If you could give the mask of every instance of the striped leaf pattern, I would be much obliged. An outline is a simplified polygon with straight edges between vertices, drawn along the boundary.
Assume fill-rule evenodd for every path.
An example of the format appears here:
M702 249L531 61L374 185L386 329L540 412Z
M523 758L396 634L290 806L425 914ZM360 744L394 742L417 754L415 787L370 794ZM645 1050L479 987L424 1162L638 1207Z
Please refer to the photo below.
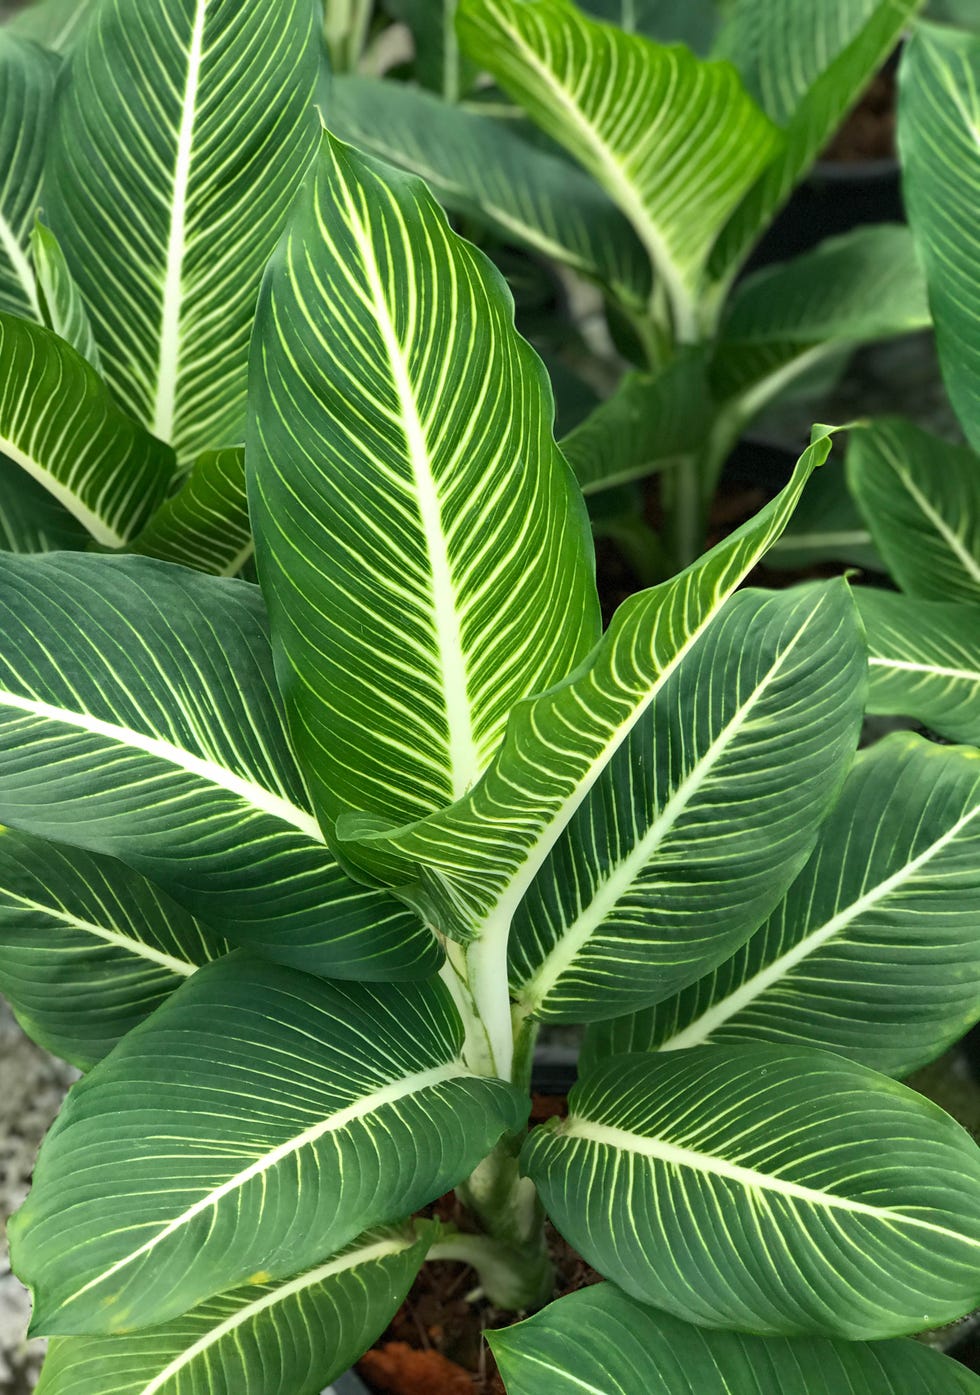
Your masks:
M460 0L458 27L463 48L482 65L546 132L572 153L630 219L668 295L677 338L685 342L699 338L695 299L709 250L723 223L778 149L778 133L745 91L731 65L700 61L686 47L662 47L641 36L587 19L569 0Z
M513 921L510 940L510 984L520 1012L546 1020L577 1021L607 1018L661 1000L730 954L759 922L803 864L854 754L863 714L865 659L852 602L844 581L781 593L741 592L684 658L599 776L529 889Z
M349 838L360 832L359 853L396 881L418 876L415 893L432 925L463 940L481 938L486 955L505 954L511 917L595 782L644 716L679 664L714 620L732 593L784 527L813 468L828 457L831 440L823 435L805 452L789 485L757 515L673 580L630 597L619 609L591 660L562 684L515 707L501 751L473 793L450 808L391 835L348 823Z
M941 365L949 395L969 441L980 451L980 235L976 213L980 200L980 35L922 23L906 47L900 72L899 141L903 171L903 191L910 221L927 277Z
M189 465L202 450L241 441L244 421L248 341L262 269L276 242L285 212L315 148L319 122L312 102L319 69L317 9L309 0L252 0L244 5L217 0L106 0L95 7L70 58L70 78L58 101L47 168L46 212L89 309L108 380L129 415L176 448L180 461Z
M628 220L588 175L526 140L507 123L472 109L447 105L430 94L398 83L345 75L336 77L330 87L329 118L333 133L371 155L421 176L445 208L472 218L503 237L538 252L606 286L621 302L642 309L650 295L651 277L648 257Z
M738 1333L706 1330L645 1306L608 1283L571 1293L520 1324L487 1334L510 1395L657 1395L835 1395L947 1395L979 1395L980 1379L961 1365L912 1340L898 1340L869 1344L818 1338L764 1338Z
M97 371L101 372L101 361L86 307L69 269L62 250L54 234L38 219L31 234L30 246L41 318L45 325L74 348Z
M28 320L0 313L0 450L39 483L104 547L121 547L137 530L163 495L176 466L172 450L136 425L116 404L104 381L77 351L53 332Z
M18 464L0 454L0 551L23 553L85 549L91 536L85 527L40 483L26 474Z
M873 545L869 529L847 487L843 460L839 458L831 461L811 479L787 529L773 546L769 555L771 564L778 569L804 569L822 561L842 561L869 571L883 572L885 568Z
M882 224L862 227L821 243L815 250L747 277L734 293L726 310L712 364L712 386L719 397L747 397L746 410L755 410L814 364L859 343L884 339L929 326L931 321L925 285L909 230L901 225Z
M676 355L659 374L627 373L613 394L561 441L562 450L586 496L670 468L680 468L705 439L711 421L711 406L703 354L696 349Z
M145 559L60 554L35 558L0 557L0 821L44 837L116 857L152 879L219 933L315 972L370 978L430 973L439 961L432 937L392 899L348 881L322 842L285 735L264 610L257 588Z
M773 1334L815 1334L861 1340L900 1335L951 1320L976 1305L980 1283L980 1152L966 1133L934 1104L867 1068L828 1052L745 1044L723 1050L705 1046L666 1055L629 1055L612 1057L569 1094L569 1119L531 1132L521 1158L555 1224L586 1259L629 1294L699 1325Z
M244 450L241 446L203 452L179 487L156 511L145 528L133 542L130 550L218 575L236 576L254 553L246 493Z
M34 0L27 7L19 11L8 23L9 32L61 54L67 54L77 41L93 4L93 0Z
M897 733L860 755L837 803L822 827L810 861L765 923L734 956L680 994L648 1011L597 1025L589 1037L587 1059L641 1050L675 1050L705 1044L721 1047L753 1040L806 1045L837 1051L891 1075L902 1076L935 1058L980 1017L980 946L975 929L980 912L980 754L972 750L943 748L913 735Z
M324 136L319 160L264 284L256 325L246 464L259 571L269 608L293 735L325 828L346 810L364 810L398 823L419 817L463 795L484 771L515 701L558 680L578 663L598 637L599 621L587 514L552 434L553 403L544 367L513 328L513 303L499 274L481 254L454 234L425 185Z
M469 1173L503 1134L522 1126L529 1103L512 1085L472 1076L459 1058L463 1032L448 992L436 978L422 984L376 986L332 983L237 954L202 968L75 1087L40 1152L32 1193L9 1227L16 1272L33 1288L35 1332L50 1335L104 1334L164 1323L225 1289L289 1277L331 1255L373 1226L391 1223L433 1200Z
M914 717L950 740L980 745L980 621L980 606L926 601L862 587L857 593L860 614L867 632L869 651L869 712Z
M866 520L876 546L894 579L907 594L931 601L980 603L980 457L969 449L950 444L899 418L881 418L850 433L847 457L848 484Z
M922 0L811 0L803 8L794 0L732 0L715 46L715 53L732 61L761 107L785 133L784 144L740 202L718 240L711 257L711 271L716 277L730 279L758 236L791 193L870 80L892 52Z
M41 318L29 249L30 236L40 200L46 138L52 114L55 82L58 70L58 61L34 44L0 28L0 312Z
M87 1070L168 997L196 968L228 951L230 945L206 929L159 888L119 862L7 829L0 830L0 987L25 1031L40 1045Z
M370 1232L340 1254L296 1276L274 1283L249 1284L214 1298L161 1327L122 1336L57 1338L51 1342L37 1391L38 1395L321 1395L324 1385L347 1370L376 1338L402 1302L423 1260L428 1239L406 1228Z

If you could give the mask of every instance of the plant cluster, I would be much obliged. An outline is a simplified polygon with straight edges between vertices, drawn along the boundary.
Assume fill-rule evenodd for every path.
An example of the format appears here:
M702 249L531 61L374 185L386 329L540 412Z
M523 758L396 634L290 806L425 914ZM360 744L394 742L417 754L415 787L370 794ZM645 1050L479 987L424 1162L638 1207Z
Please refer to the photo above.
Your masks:
M730 0L715 33L714 7L490 0L375 6L314 0L45 0L0 35L0 949L0 985L29 1035L84 1070L40 1151L32 1194L10 1225L12 1262L34 1295L33 1331L50 1338L41 1395L317 1395L383 1332L427 1259L472 1265L483 1297L522 1319L489 1339L509 1395L977 1393L980 1378L907 1336L957 1319L980 1303L980 1151L960 1124L900 1080L956 1044L980 1013L980 316L979 39L935 24L917 27L903 57L901 139L911 225L862 228L782 266L739 277L751 249L916 12L915 0L814 0L805 26L790 0ZM862 342L934 324L944 372L969 445L941 442L896 417L847 427L846 487L816 492L838 431L819 425L784 489L705 551L710 506L730 447L763 403ZM507 243L600 288L609 333L635 366L559 443L549 369L516 326ZM815 527L848 510L891 591L831 575L775 590L746 587L800 509ZM653 581L601 623L592 533L622 523L636 479L660 474L663 535L634 527ZM584 1028L579 1077L562 1118L528 1129L534 1048L549 1024ZM556 1300L549 1223L606 1281ZM867 711L923 722L859 749ZM374 76L409 26L408 70ZM455 1188L461 1224L434 1220L431 1206ZM671 13L693 47L659 41Z

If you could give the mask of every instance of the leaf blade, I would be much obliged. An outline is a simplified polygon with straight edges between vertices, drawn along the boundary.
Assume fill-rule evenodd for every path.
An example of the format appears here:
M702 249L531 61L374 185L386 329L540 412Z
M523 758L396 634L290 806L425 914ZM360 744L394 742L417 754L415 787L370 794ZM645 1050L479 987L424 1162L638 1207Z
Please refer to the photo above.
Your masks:
M434 1199L471 1170L504 1131L520 1127L528 1105L511 1085L472 1076L459 1058L462 1030L448 993L438 980L383 988L334 984L237 954L203 968L76 1087L41 1152L31 1195L10 1226L17 1267L35 1292L35 1328L53 1335L104 1333L161 1323L262 1270L267 1280L291 1275L355 1239L362 1231L405 1215ZM99 1159L99 1185L90 1187L85 1171ZM66 1238L62 1216L75 1203L71 1236ZM148 1132L159 1140L157 1152L145 1147ZM241 1108L228 1107L228 1095L243 1099Z
M564 675L585 654L599 631L588 516L551 435L552 403L544 367L513 328L512 303L492 265L454 233L420 181L375 163L325 134L319 162L264 285L254 343L251 416L246 459L259 569L270 612L292 729L326 830L348 809L400 821L420 816L460 796L486 767L513 702Z
M897 733L859 755L838 803L822 826L812 857L779 906L732 959L673 999L648 1012L595 1028L585 1054L591 1062L606 1054L764 1041L832 1050L899 1078L938 1056L980 1017L977 949L971 932L980 899L980 883L973 872L980 833L980 761L966 749L942 748L915 736Z
M706 1046L660 1056L613 1056L571 1092L567 1124L530 1135L522 1154L523 1165L538 1186L548 1213L582 1254L633 1296L703 1325L774 1334L814 1333L862 1340L897 1335L959 1316L975 1304L980 1243L980 1153L968 1135L937 1107L885 1077L829 1052L742 1045L724 1051Z

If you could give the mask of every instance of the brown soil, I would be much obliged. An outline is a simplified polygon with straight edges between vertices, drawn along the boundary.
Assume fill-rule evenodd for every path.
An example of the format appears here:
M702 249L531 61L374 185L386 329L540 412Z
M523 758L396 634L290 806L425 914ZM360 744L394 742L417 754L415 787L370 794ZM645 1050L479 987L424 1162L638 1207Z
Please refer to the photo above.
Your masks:
M848 164L896 158L896 104L897 98L895 73L890 67L876 76L857 106L822 153L821 161Z
M381 1395L505 1395L504 1388L484 1338L485 1331L507 1326L521 1317L479 1300L467 1301L477 1281L471 1269L459 1263L441 1262L424 1265L407 1299L375 1347L358 1363L358 1372L369 1388ZM549 1227L548 1240L557 1275L556 1298L599 1281L599 1276ZM537 1123L566 1111L564 1097L535 1095L532 1122ZM450 1193L430 1209L441 1218L466 1225L454 1196Z

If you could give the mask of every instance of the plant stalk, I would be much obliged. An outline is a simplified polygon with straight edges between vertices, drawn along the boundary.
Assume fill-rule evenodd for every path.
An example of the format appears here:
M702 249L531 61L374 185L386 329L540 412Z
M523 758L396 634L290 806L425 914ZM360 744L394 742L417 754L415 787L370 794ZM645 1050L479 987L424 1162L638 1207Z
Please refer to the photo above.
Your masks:
M520 1138L509 1137L502 1140L457 1190L460 1200L480 1223L485 1236L497 1247L494 1253L506 1273L503 1289L492 1289L481 1279L487 1296L500 1306L520 1309L542 1305L553 1296L555 1284L554 1270L547 1248L544 1226L545 1215L533 1183L519 1173ZM491 1284L496 1282L497 1274L491 1276Z
M430 1247L426 1259L463 1262L473 1268L478 1278L481 1294L498 1307L514 1311L521 1311L543 1305L552 1297L553 1277L549 1266L547 1274L530 1259L525 1251L507 1245L489 1236L443 1230L443 1237Z

